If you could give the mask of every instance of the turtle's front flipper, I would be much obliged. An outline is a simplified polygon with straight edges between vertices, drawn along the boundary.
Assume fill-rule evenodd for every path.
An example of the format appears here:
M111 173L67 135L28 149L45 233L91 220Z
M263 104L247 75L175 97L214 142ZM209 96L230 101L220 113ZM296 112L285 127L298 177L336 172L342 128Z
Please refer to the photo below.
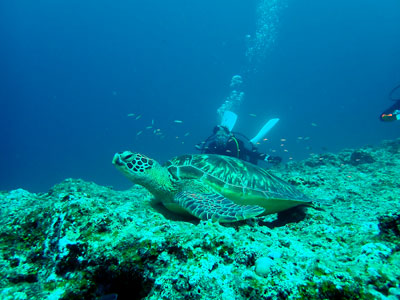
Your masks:
M221 195L216 193L202 193L195 191L182 191L174 196L174 201L185 209L191 214L202 220L206 220L210 219L214 221L225 222L234 222L254 217L263 213L265 208L253 205L238 205Z

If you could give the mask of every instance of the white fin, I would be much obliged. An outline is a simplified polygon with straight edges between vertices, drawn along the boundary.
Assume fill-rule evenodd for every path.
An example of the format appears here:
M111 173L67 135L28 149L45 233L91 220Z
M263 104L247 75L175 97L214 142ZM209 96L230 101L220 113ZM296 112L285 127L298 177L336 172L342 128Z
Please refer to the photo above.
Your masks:
M262 128L255 137L250 140L250 142L254 145L256 145L271 129L278 123L279 119L280 118L276 118L269 120Z
M230 130L228 131L232 131L232 130L237 120L237 115L233 112L228 110L224 112L221 123L220 125L223 126L227 127Z

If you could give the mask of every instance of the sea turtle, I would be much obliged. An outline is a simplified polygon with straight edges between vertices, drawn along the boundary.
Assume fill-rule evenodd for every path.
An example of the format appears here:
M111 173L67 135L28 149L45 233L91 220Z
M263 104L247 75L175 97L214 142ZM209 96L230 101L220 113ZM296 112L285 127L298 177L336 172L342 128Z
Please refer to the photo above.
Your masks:
M221 222L234 222L258 216L279 212L300 205L311 205L311 200L292 186L264 169L252 164L233 157L211 154L184 155L171 159L162 166L156 161L141 154L128 151L115 153L113 164L126 176L135 183L141 185L151 192L157 201L162 203L169 211L180 214L190 214L200 219L205 220L209 219Z

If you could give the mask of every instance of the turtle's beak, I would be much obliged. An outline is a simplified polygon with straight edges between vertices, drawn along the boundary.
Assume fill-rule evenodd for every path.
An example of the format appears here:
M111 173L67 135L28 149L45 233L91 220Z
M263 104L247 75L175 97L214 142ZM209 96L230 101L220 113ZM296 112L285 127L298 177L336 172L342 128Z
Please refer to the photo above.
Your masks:
M123 164L120 158L120 153L116 153L113 158L112 162L113 164L118 166L122 166Z

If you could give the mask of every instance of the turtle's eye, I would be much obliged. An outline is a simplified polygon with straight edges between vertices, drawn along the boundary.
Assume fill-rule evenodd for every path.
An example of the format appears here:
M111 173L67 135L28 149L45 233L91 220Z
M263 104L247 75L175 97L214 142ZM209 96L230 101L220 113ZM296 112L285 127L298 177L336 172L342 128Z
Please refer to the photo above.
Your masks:
M128 159L132 157L133 155L134 154L130 154L124 157L126 158L123 159Z

